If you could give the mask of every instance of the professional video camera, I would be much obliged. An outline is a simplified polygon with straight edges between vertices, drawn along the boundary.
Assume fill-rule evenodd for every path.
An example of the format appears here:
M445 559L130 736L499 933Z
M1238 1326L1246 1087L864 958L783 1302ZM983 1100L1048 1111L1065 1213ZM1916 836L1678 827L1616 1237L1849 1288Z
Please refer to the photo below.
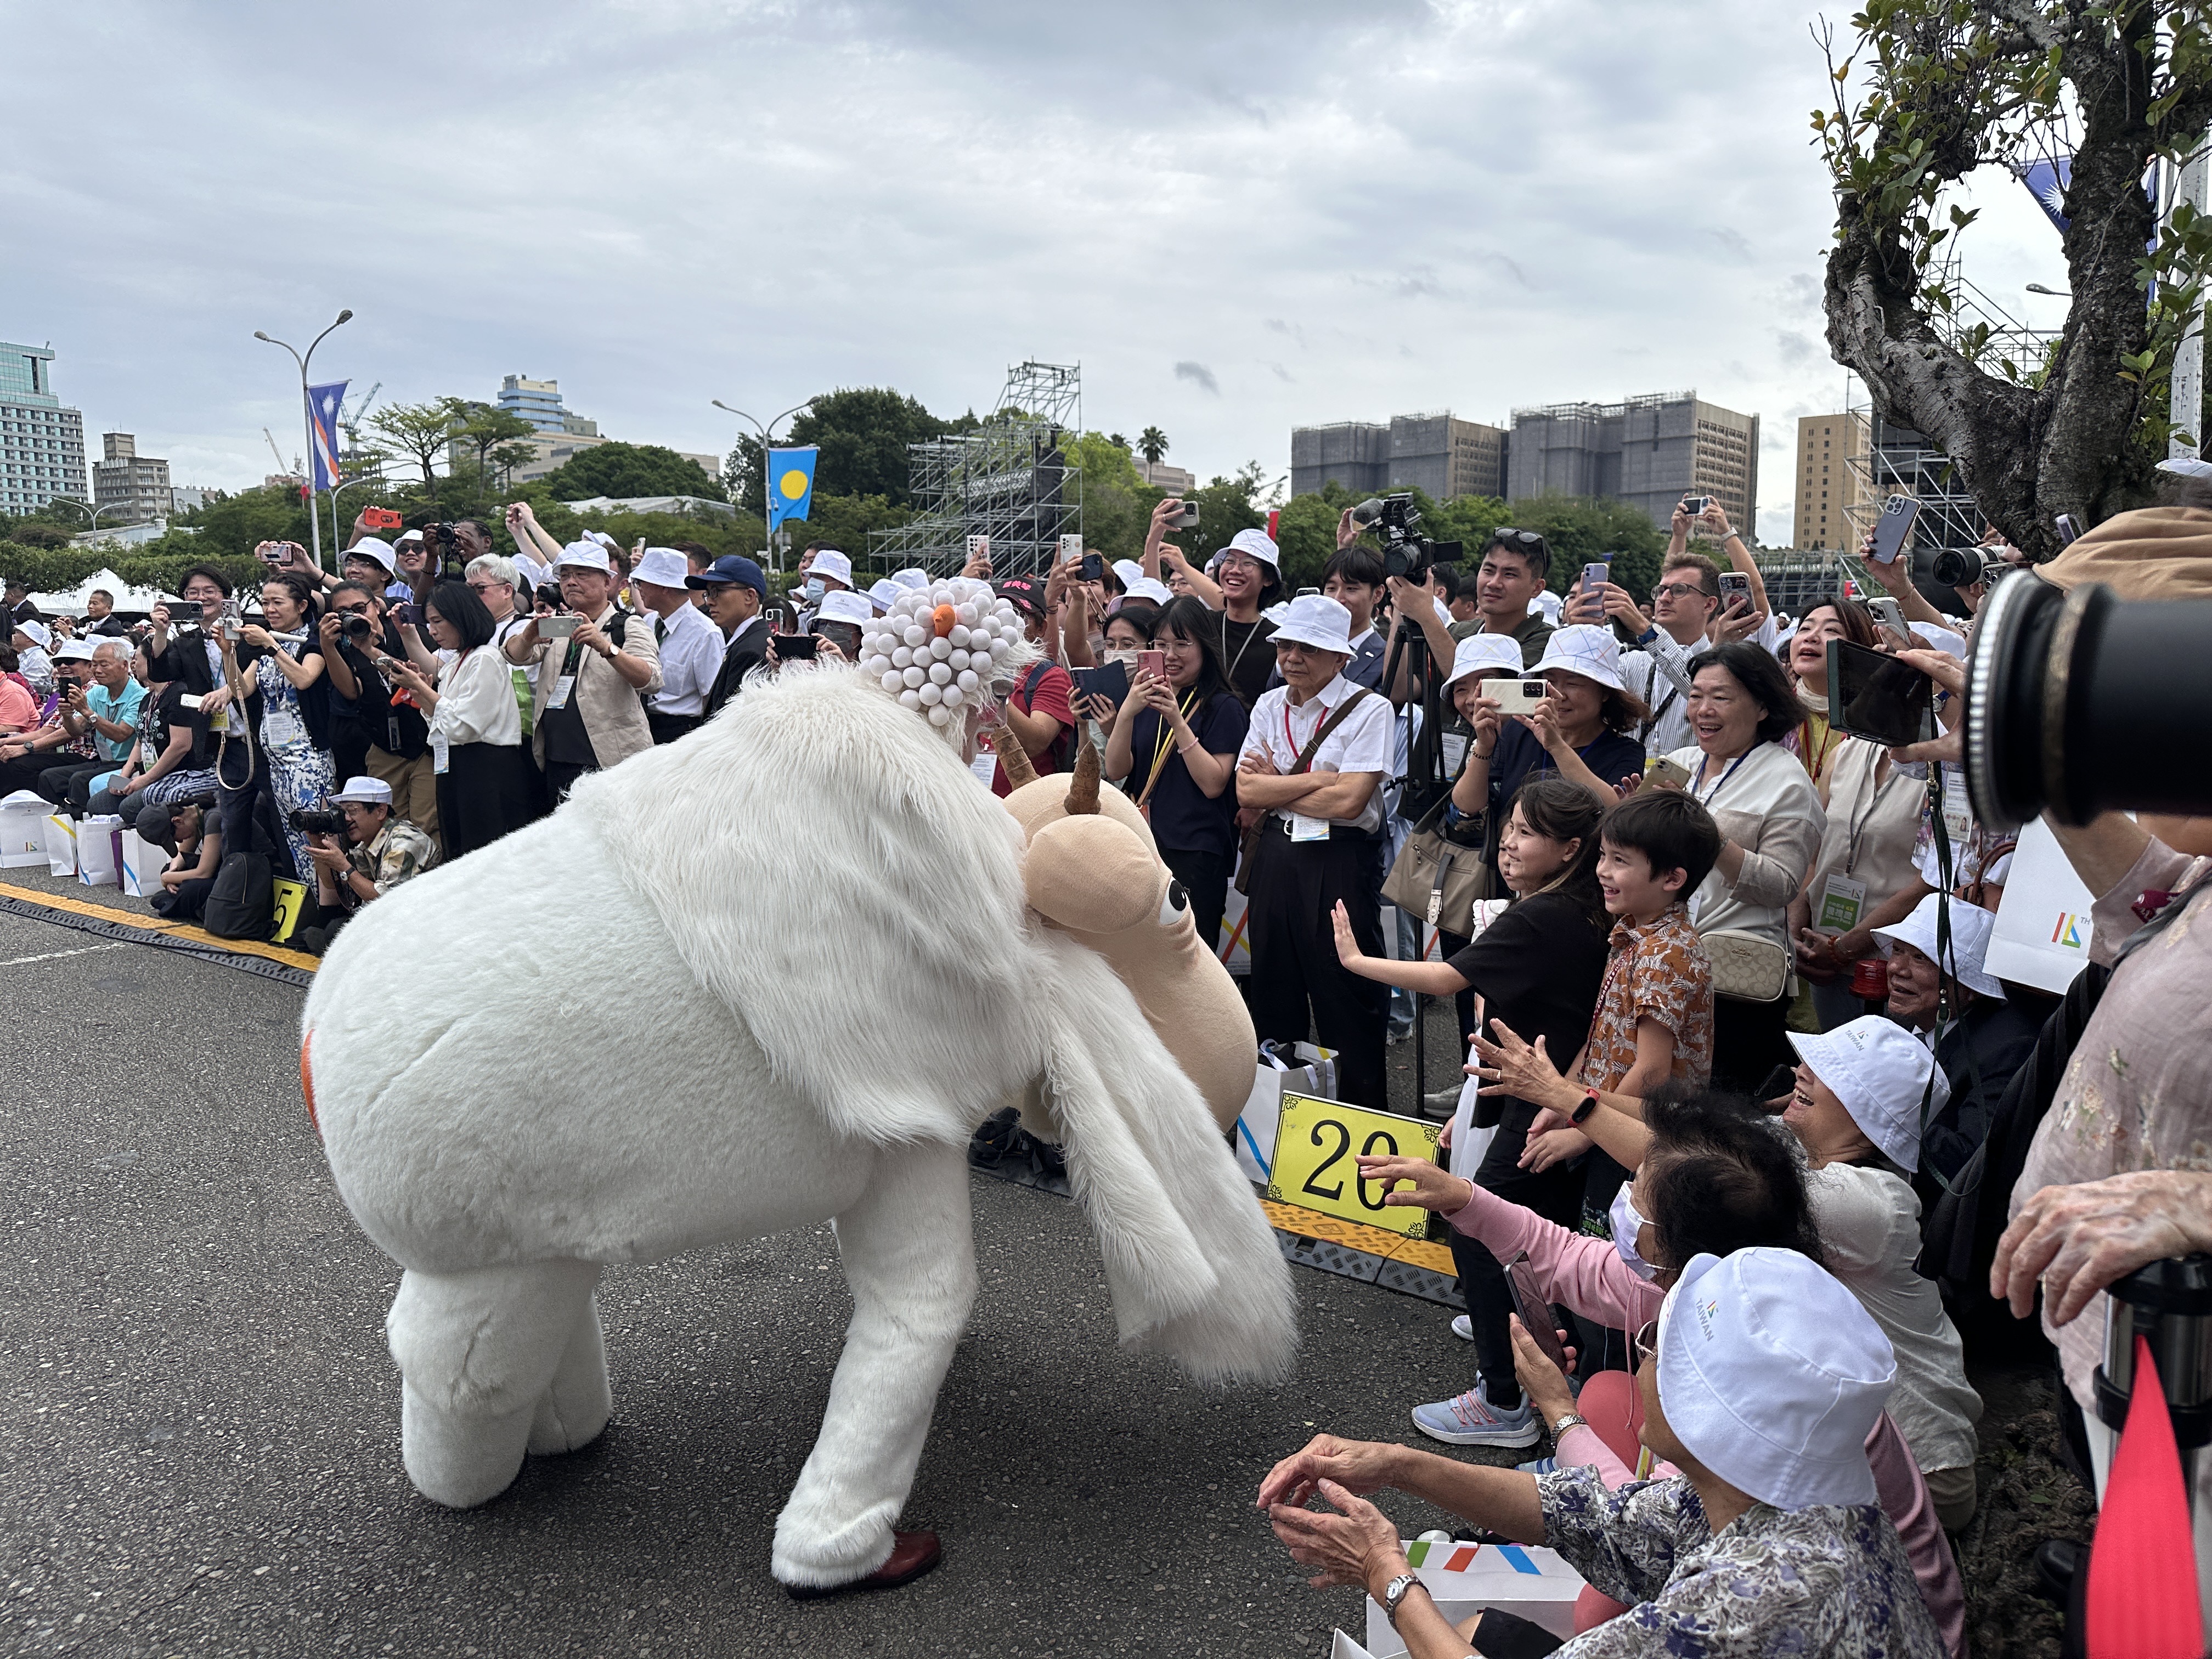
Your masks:
M293 808L287 814L288 823L295 830L304 835L319 834L343 837L346 834L347 825L343 814L337 811L307 808Z
M1985 545L1966 548L1946 548L1937 551L1932 562L1931 577L1937 585L1956 588L1979 582L1990 586L2005 574L2023 568L2003 558L1997 548Z
M2062 822L2080 825L2103 811L2124 808L2190 815L2212 811L2212 783L2176 749L2176 739L2212 709L2212 600L2124 602L2102 584L2085 583L2068 592L2029 575L1992 586L1981 609L1969 672L1964 732L1965 773L1973 811L1984 823L2008 827L2022 823L2047 807Z
M1400 493L1362 501L1352 510L1354 523L1373 531L1382 543L1385 575L1425 582L1430 566L1437 560L1456 561L1462 554L1461 543L1436 541L1414 532L1422 518L1409 493Z

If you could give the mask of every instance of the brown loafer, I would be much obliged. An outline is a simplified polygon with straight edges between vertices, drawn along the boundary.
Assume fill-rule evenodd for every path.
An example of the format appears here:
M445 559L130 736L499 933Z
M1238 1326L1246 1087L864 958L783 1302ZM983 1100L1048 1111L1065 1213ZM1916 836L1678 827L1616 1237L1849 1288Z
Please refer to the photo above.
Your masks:
M900 1587L929 1572L942 1561L941 1542L934 1532L894 1531L894 1548L884 1565L867 1576L840 1584L827 1586L785 1586L788 1597L796 1600L822 1599L849 1593L884 1590Z

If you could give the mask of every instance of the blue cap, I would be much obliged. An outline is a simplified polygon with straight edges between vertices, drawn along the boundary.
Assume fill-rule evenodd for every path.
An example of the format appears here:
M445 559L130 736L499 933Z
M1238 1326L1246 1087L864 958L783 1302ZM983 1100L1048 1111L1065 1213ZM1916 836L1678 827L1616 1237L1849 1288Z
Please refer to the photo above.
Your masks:
M749 557L731 555L717 557L703 573L686 577L685 586L693 590L727 585L739 585L750 587L765 599L767 593L765 576L757 562Z

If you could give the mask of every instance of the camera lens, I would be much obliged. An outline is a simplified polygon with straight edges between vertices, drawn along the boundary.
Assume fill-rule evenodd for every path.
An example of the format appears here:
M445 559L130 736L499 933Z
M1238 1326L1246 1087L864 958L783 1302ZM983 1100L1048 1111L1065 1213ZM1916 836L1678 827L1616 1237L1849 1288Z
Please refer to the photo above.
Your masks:
M2082 584L2068 593L2039 579L2025 576L1994 586L1984 603L1969 673L1964 734L1966 782L1974 812L1984 823L2005 828L2024 823L2047 807L2062 822L2080 825L2106 810L2124 809L2193 814L2212 810L2212 787L2200 769L2174 763L2175 723L2182 713L2212 706L2212 657L2202 642L2212 634L2212 601L2123 602L2102 584Z

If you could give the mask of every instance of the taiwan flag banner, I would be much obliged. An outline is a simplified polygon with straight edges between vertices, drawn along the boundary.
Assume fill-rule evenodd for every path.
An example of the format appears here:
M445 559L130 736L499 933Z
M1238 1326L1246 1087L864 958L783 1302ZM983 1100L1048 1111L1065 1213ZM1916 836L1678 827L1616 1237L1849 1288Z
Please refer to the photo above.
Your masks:
M311 461L312 487L318 491L333 489L338 481L337 458L340 452L337 439L337 418L349 381L308 387L307 392L313 447Z
M769 490L768 526L771 531L789 520L806 520L809 514L818 447L787 449L771 449L769 453Z

